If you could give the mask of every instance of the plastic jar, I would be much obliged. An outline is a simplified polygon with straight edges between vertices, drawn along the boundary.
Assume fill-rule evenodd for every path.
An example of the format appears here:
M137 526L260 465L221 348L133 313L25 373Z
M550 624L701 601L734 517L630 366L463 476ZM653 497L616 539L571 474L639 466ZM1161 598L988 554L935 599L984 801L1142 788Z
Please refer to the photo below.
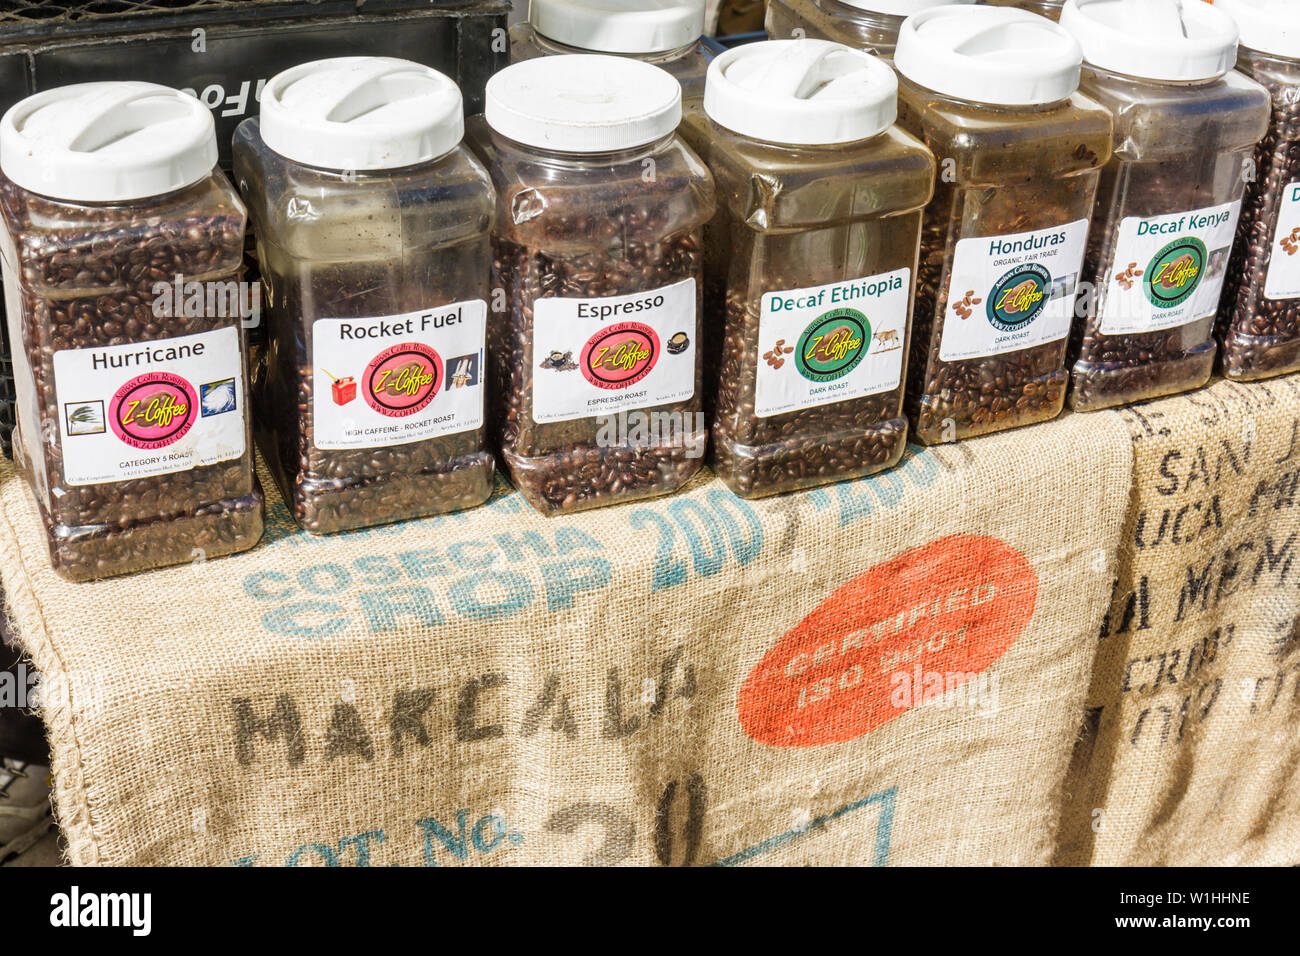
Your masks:
M1059 21L1061 17L1065 0L980 0L985 4L993 6L1008 7L1014 7Z
M253 219L269 317L267 368L258 381L259 441L296 519L309 532L328 533L466 508L485 502L493 486L494 462L485 442L485 347L493 191L485 171L463 145L462 96L452 80L424 65L391 58L351 57L305 63L274 76L262 92L260 118L245 119L234 136L234 169Z
M977 0L768 0L765 21L766 34L773 39L806 37L830 40L886 58L892 58L897 44L900 28L906 17L929 8L957 3L973 3Z
M704 0L529 0L528 20L510 27L512 63L543 56L562 54L611 54L631 57L661 67L680 81L685 100L701 97L711 53L701 42L705 19Z
M1100 171L1111 153L1111 122L1107 112L1076 91L1082 57L1079 46L1058 24L1019 10L976 6L937 8L906 20L894 64L900 74L900 124L925 142L939 163L936 193L925 214L909 374L908 407L917 439L932 444L1051 419L1062 411L1067 383L1066 349Z
M1254 179L1247 191L1217 326L1222 348L1222 373L1230 379L1253 380L1300 370L1300 5L1287 0L1218 0L1215 8L1233 16L1242 34L1237 67L1271 92L1271 120L1254 156Z
M1067 0L1061 23L1081 44L1086 59L1080 88L1113 115L1115 152L1103 172L1084 273L1085 283L1072 348L1071 408L1082 411L1111 407L1200 387L1210 379L1216 355L1214 327L1247 179L1243 172L1268 123L1269 96L1259 85L1234 71L1238 31L1228 17L1205 4L1157 0Z
M18 397L16 460L35 492L55 569L73 580L92 579L226 554L254 546L263 528L263 499L254 474L248 409L244 320L256 304L240 282L246 214L239 197L219 170L212 113L194 98L159 85L106 81L63 87L32 95L11 108L0 123L0 206L4 283Z
M502 456L516 487L531 504L548 515L673 492L699 470L707 433L702 415L700 307L702 292L702 228L714 212L714 183L706 167L675 133L682 112L678 81L658 68L629 58L576 55L528 60L498 72L487 84L485 116L470 122L470 139L485 161L499 195L494 228L494 287L505 291L506 309L490 316L489 349L495 367Z
M706 335L710 351L721 349L712 434L715 472L740 496L756 497L868 474L895 465L904 451L907 428L903 413L904 371L923 211L933 192L934 160L922 144L893 125L897 114L897 79L886 64L864 52L820 39L764 41L723 52L710 67L702 111L687 116L682 133L708 164L718 186L718 211L706 231Z

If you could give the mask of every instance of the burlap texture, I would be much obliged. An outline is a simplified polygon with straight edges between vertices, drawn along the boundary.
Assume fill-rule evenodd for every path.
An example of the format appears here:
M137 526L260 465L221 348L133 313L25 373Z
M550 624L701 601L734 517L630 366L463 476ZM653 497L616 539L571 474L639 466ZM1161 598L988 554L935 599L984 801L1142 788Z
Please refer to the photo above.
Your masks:
M505 490L477 511L343 536L314 539L296 530L270 491L267 539L248 554L95 584L68 584L49 570L35 510L20 479L0 471L0 574L23 641L42 671L59 819L75 864L222 864L733 863L1044 864L1056 848L1063 782L1072 755L1128 508L1133 452L1120 416L1100 413L910 456L891 474L786 497L745 504L706 475L675 497L548 521Z
M1060 862L1150 865L1300 864L1300 579L1300 380L1292 377L1248 385L1220 381L1205 391L1125 411L1135 453L1135 480L1114 602L1096 634L1100 649L1079 746L1072 766Z

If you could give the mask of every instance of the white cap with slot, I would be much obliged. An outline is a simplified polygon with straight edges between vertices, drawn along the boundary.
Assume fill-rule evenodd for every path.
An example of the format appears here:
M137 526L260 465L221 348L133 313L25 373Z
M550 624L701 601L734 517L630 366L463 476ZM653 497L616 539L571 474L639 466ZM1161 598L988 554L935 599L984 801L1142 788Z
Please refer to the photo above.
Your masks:
M677 80L663 69L635 59L602 55L575 54L532 58L507 67L490 78L485 89L485 121L495 132L526 145L564 152L602 152L629 148L655 141L675 131L681 119L681 87Z
M1229 16L1204 3L1181 0L1066 0L1060 24L1081 44L1086 62L1095 67L1128 76L1165 81L1192 81L1210 79L1223 75L1235 66L1238 31Z
M13 182L29 191L52 198L78 202L119 202L156 196L187 187L211 174L218 156L212 113L195 98L162 85L140 82L95 82L61 87L34 94L11 107L0 121L0 167Z
M1215 8L1232 17L1240 31L1240 42L1242 46L1281 57L1300 59L1300 4L1295 0L1215 0Z
M529 7L529 22L537 33L556 42L585 50L613 53L638 54L664 52L681 48L698 40L704 31L705 19L704 0L531 0Z
M463 136L462 96L456 84L442 73L415 62L387 57L342 57L305 63L277 74L265 85L261 100L260 132L269 149L295 162L326 169L354 171L401 168L436 159L457 147Z
M839 0L848 6L869 12L902 17L910 16L927 9L945 5L972 4L978 0Z
M893 124L897 115L897 80L892 70L882 61L862 51L833 42L815 39L792 39L753 43L730 49L713 60L707 74L703 108L712 121L743 136L780 144L817 145L851 142L873 137Z
M1039 15L1012 8L950 5L921 12L903 22L894 63L900 73L922 87L959 99L999 105L1037 105L1059 101L1071 95L1078 87L1082 55L1079 45L1061 26Z

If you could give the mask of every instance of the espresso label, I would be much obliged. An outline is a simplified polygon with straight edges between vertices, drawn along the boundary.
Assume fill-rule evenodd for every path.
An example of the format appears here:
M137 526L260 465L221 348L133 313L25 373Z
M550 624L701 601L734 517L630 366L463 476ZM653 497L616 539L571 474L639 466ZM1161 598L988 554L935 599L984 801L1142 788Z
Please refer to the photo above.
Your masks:
M809 288L765 293L761 301L754 413L760 418L898 389L901 379L912 270L905 268L885 274Z
M53 363L65 481L74 486L153 477L238 458L246 451L246 425L244 365L236 327L230 327L208 332L135 344L56 351Z
M1240 201L1212 207L1150 218L1128 217L1121 220L1112 264L1098 318L1098 328L1105 334L1133 334L1169 329L1213 315L1217 310L1240 211Z
M1286 186L1283 192L1272 242L1271 257L1264 288L1265 298L1276 300L1300 298L1300 182L1294 182Z
M320 318L313 323L313 445L326 451L398 445L479 428L483 423L486 303L479 298L399 315L365 318Z
M686 401L694 396L696 352L696 284L693 277L668 286L620 296L597 298L539 298L534 304L533 370L533 419L538 422L561 422Z
M942 361L957 361L1011 352L1063 339L1068 335L1074 312L1074 302L1090 224L1085 219L1057 227L1022 233L959 240L950 272L949 294L940 346Z

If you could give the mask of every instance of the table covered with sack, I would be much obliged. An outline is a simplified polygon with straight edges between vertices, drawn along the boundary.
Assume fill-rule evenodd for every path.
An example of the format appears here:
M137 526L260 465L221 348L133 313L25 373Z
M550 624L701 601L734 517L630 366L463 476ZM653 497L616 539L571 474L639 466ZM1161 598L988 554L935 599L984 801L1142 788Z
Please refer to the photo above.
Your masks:
M94 583L71 583L51 571L32 494L8 465L0 475L0 572L15 628L39 669L58 816L74 864L443 865L551 863L726 864L1300 864L1300 511L1300 377L1244 385L1222 381L1199 393L908 453L896 471L769 500L742 501L704 471L679 495L564 517L542 518L502 482L486 508L353 533L313 537L296 528L265 477L269 519L262 543L249 553Z

